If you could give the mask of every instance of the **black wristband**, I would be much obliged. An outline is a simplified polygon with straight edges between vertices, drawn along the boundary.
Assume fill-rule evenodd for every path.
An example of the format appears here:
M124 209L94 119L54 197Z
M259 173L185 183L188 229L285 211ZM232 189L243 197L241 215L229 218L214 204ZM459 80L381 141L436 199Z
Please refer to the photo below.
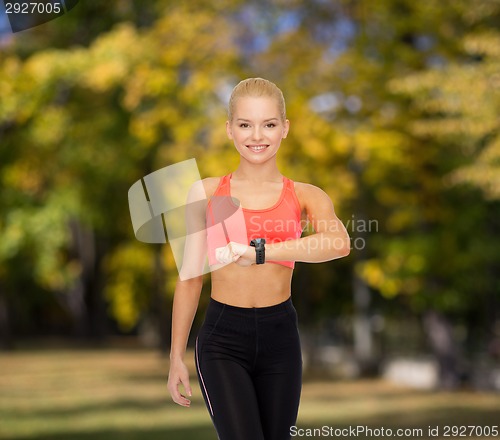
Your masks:
M264 264L265 262L265 239L263 238L259 238L252 240L250 243L251 246L255 247L256 255L256 264Z

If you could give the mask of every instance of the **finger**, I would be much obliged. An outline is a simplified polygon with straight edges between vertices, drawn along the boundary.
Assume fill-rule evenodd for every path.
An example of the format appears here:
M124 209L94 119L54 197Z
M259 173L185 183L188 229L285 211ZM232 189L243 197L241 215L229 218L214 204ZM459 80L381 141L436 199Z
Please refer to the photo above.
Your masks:
M232 261L232 257L228 246L224 246L226 247L220 248L219 261L224 264L230 263Z
M181 382L187 395L190 396L192 395L192 392L190 384L189 375L187 374L181 374L179 378L180 384Z
M187 396L191 397L192 395L192 391L191 387L189 383L189 381L186 382L188 383L184 383L184 387L186 391L187 395Z
M168 388L171 395L173 401L178 404L182 406L189 407L190 405L190 400L180 393L178 387L179 382L175 385L169 384Z
M235 257L237 254L233 249L229 248L227 253L227 257L230 261L234 261Z
M180 401L181 396L179 391L177 385L174 385L170 383L169 382L168 387L167 387L174 402L177 402L179 399Z
M228 245L228 247L230 251L230 260L233 262L238 261L241 256L241 254L238 247L238 244L234 242L230 242Z
M215 253L216 258L219 263L224 263L224 253L225 247L219 247L221 248L216 248Z
M172 397L173 401L178 404L185 407L189 407L191 402L187 397L182 394L178 393L177 393L175 397L173 395Z
M177 403L182 406L186 407L190 407L191 401L185 396L181 394L180 397L180 399L175 403Z
M216 248L216 257L219 262L224 264L228 262L227 247Z
M191 396L191 391L188 378L183 379L185 380L180 379L188 396ZM191 401L184 395L182 394L180 394L180 404L182 404L184 406L190 406Z
M229 246L225 248L223 254L223 258L225 263L228 263L232 261L232 254Z

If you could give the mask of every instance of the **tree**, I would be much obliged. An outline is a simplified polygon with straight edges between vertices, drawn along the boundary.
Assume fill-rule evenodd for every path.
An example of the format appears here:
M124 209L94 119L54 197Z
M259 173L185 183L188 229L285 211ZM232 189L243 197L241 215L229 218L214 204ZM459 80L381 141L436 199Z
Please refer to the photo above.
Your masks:
M155 169L205 149L212 135L210 122L224 109L213 89L226 65L233 57L224 34L224 27L208 13L183 6L171 6L167 14L150 29L139 31L130 22L120 25L93 41L88 48L79 48L39 51L23 60L14 54L7 55L2 64L0 76L4 91L0 113L2 132L2 182L7 190L2 193L2 261L8 269L2 274L8 280L14 270L10 265L26 251L35 268L35 284L57 294L76 323L75 331L80 335L102 337L106 332L106 313L103 295L105 271L102 263L109 258L112 269L116 272L124 242L133 240L126 196L130 184ZM114 275L106 285L107 301L123 329L130 329L136 324L140 314L130 315L130 309L116 306L130 299L130 291L119 290L112 283L122 283L120 277ZM133 307L143 311L147 308L142 289L150 291L147 285L133 285ZM157 275L155 289L160 297L165 296L165 276ZM138 263L134 276L138 279L152 272ZM166 266L151 258L151 265L161 272ZM174 278L172 259L165 258L170 274ZM218 55L220 64L208 64L209 57ZM125 257L121 271L130 270L129 261ZM162 347L167 336L163 330ZM11 290L10 297L20 294ZM39 223L43 215L48 221Z

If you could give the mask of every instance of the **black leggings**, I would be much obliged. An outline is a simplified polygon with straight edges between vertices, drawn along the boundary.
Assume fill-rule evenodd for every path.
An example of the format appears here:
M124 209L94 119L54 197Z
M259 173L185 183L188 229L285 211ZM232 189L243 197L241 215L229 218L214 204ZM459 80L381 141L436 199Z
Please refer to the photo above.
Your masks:
M195 360L198 378L204 399L220 440L283 440L291 438L290 427L296 424L302 381L302 363L300 343L297 324L297 314L290 298L284 302L273 306L257 308L246 308L223 304L211 298L203 324L196 340Z

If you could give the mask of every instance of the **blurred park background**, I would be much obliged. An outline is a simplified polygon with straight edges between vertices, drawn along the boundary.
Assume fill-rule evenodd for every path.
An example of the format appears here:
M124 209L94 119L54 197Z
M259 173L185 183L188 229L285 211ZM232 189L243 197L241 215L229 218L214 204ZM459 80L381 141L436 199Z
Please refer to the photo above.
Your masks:
M500 420L500 35L500 0L447 0L420 2L401 0L153 1L112 0L104 2L81 1L62 17L15 34L0 8L0 438L85 439L210 439L216 437L198 394L190 411L172 404L166 390L172 297L177 271L169 245L145 244L134 238L127 198L129 186L152 171L194 157L203 177L223 175L236 167L239 158L225 133L226 105L232 87L244 77L260 76L274 81L284 92L291 129L279 152L280 171L291 178L320 186L329 194L353 241L350 257L322 264L297 263L293 281L293 301L298 311L304 352L304 393L298 424L304 426L370 424L374 426L429 427L462 424L492 426ZM207 276L190 344L201 324L211 285Z

